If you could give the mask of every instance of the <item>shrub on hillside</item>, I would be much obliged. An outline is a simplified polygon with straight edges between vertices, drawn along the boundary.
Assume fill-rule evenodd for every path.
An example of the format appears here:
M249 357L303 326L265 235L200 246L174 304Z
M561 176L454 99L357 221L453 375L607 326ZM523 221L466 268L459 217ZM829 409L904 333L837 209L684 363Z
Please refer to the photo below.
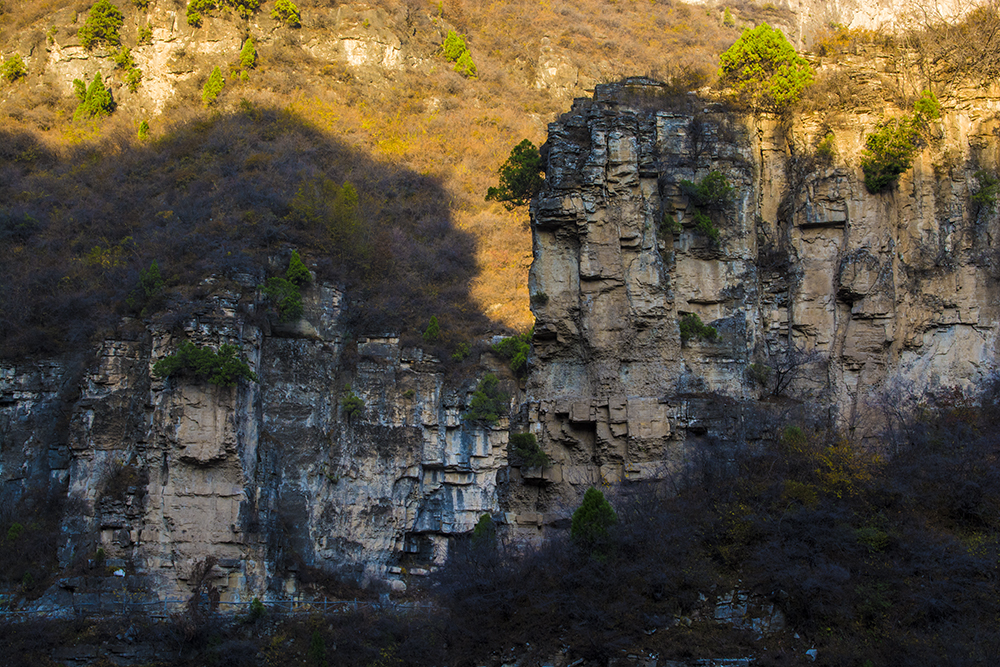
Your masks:
M256 67L257 59L258 55L255 46L255 41L251 38L247 38L241 50L239 60L239 65L244 71L252 69Z
M449 30L445 39L441 47L442 52L447 59L455 63L453 70L468 78L476 78L478 74L477 69L473 61L463 36L459 35L455 31Z
M516 377L524 377L527 373L527 357L530 352L533 329L518 335L504 338L491 347L492 351L510 362L509 366Z
M214 103L217 97L222 90L225 84L225 79L221 71L220 67L216 66L210 74L203 87L202 94L203 103L208 106Z
M349 384L345 388L345 393L342 397L340 403L344 415L348 420L352 420L363 412L365 405L363 400L352 391Z
M718 333L716 329L709 325L705 325L696 313L688 313L682 317L679 323L679 327L681 340L683 342L696 338L713 341L718 338Z
M512 433L509 435L513 454L525 465L531 467L545 466L550 464L551 460L538 443L536 436L532 433Z
M437 341L440 336L440 327L438 319L436 316L431 316L428 325L423 331L422 336L425 343L433 343Z
M594 487L589 487L585 494L582 503L573 513L570 533L573 540L587 550L601 552L605 551L610 542L610 535L609 531L618 521L617 514L602 492Z
M162 305L165 287L165 283L161 275L157 261L153 260L148 268L140 271L139 283L128 297L126 303L130 310L137 312L141 317L145 317L154 312Z
M994 172L980 168L973 176L976 182L976 186L971 197L973 202L991 212L995 211L998 197L1000 194L1000 179Z
M79 103L73 115L74 120L81 120L108 116L115 110L116 106L110 90L105 87L100 73L96 73L89 86L79 79L73 80L74 91Z
M501 202L509 210L528 204L544 185L542 160L539 151L530 140L525 139L514 147L504 164L497 170L500 178L498 186L488 188L485 200Z
M274 19L282 22L291 27L300 27L301 23L301 18L299 10L292 0L277 0L270 16Z
M27 76L28 71L23 60L19 54L15 54L6 58L0 66L0 77L9 83L13 83L20 78Z
M745 30L737 41L720 56L719 78L722 83L732 87L740 100L753 109L761 109L782 112L799 99L803 90L814 80L814 72L806 60L799 56L780 30L774 29L764 23L754 28Z
M98 0L89 11L83 27L78 30L78 35L84 48L90 49L98 45L109 46L119 46L121 41L119 32L124 22L124 17L121 11L107 0Z

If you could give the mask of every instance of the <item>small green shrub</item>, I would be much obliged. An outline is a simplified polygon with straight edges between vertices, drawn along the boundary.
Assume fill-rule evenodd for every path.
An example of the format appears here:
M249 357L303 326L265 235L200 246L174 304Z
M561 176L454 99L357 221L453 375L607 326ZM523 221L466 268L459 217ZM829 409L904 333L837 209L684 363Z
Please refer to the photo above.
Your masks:
M128 70L136 66L130 48L126 46L122 45L113 57L116 69Z
M350 385L345 385L345 394L341 399L341 407L345 417L350 420L361 414L365 406L364 401L352 391Z
M327 667L328 663L326 659L326 644L319 630L314 630L311 635L309 645L307 652L307 657L311 663L317 667Z
M679 323L681 341L684 342L696 338L712 341L716 340L718 336L717 330L712 326L703 324L699 316L694 313L690 313L683 316Z
M925 121L936 120L941 119L941 105L934 93L929 90L923 90L920 97L914 104L914 111L916 115Z
M474 545L481 546L490 546L495 544L497 537L497 527L490 514L482 514L473 529L471 538Z
M917 125L911 117L905 117L901 119L891 119L880 124L877 129L866 137L865 148L861 157L861 161L866 189L873 194L881 193L894 186L900 175L909 169L918 148L919 131Z
M249 19L255 12L259 10L261 4L261 0L223 0L223 3L244 19Z
M283 22L290 27L300 27L301 23L301 18L299 10L295 4L290 0L277 0L271 14L272 18Z
M675 216L664 211L659 227L660 235L664 237L668 235L674 235L680 233L682 230L682 226Z
M202 95L203 103L207 106L211 105L216 99L218 95L222 90L225 84L225 79L221 71L220 67L216 66L210 74L203 87Z
M455 63L453 70L468 78L476 78L478 74L477 69L472 59L464 38L450 29L441 47L442 52L447 59Z
M110 90L105 88L101 74L97 73L89 86L79 79L73 80L74 91L80 103L76 109L73 118L78 121L83 119L98 118L110 115L114 110L116 106Z
M973 176L976 181L977 186L971 197L972 201L991 212L995 212L998 195L1000 195L1000 180L995 173L990 171L981 169L975 172Z
M190 0L187 9L186 15L188 24L194 27L200 27L202 23L203 14L213 10L217 8L215 0Z
M140 122L137 133L137 138L141 141L146 141L149 136L150 127L147 120L144 120Z
M539 151L530 140L525 139L514 147L504 164L498 169L499 181L498 186L488 188L485 200L502 202L507 210L512 210L516 207L528 204L544 185L542 174L543 166Z
M286 271L285 278L289 281L300 287L312 281L312 275L302 260L297 250L293 250Z
M745 29L740 37L720 58L719 78L722 83L731 86L742 101L751 107L780 112L785 110L799 98L802 92L814 79L813 69L805 59L799 56L780 30L772 29L768 24L764 23L752 29Z
M141 70L137 68L131 68L126 74L126 85L130 91L135 93L140 84L143 76Z
M137 42L140 45L148 45L152 43L153 34L151 25L149 24L140 27L138 31Z
M720 239L720 231L714 224L710 216L702 211L696 210L694 214L695 229L707 237L713 245L717 244Z
M247 362L238 356L240 350L238 346L230 344L221 345L218 351L199 347L188 341L181 341L176 354L166 356L155 363L152 370L153 375L159 378L189 375L216 385L227 387L233 386L241 379L257 382L259 378L251 371Z
M532 306L539 307L543 307L547 305L549 301L548 295L544 292L539 291L535 293L530 296L529 301Z
M724 10L722 24L723 26L732 28L736 26L736 23L734 17L727 6Z
M461 416L464 420L477 422L487 425L494 425L509 409L509 395L502 391L499 386L499 380L496 375L488 372L479 383L470 402L469 410Z
M15 542L21 535L24 531L24 527L20 522L15 522L10 525L6 534L6 542Z
M723 209L735 200L736 188L730 184L727 178L721 171L713 170L697 183L686 179L680 181L679 186L682 193L689 198L690 202L697 207L715 209Z
M241 50L239 60L240 66L243 70L247 70L255 68L257 60L257 53L254 41L252 38L248 38L245 42Z
M300 288L297 284L283 277L272 277L261 287L264 295L276 308L281 322L286 322L298 319L303 314L303 307Z
M835 136L833 133L829 133L817 144L816 151L817 157L827 163L832 162L836 154L835 141Z
M249 612L247 618L247 622L254 622L266 616L267 611L265 606L258 598L254 597L249 606Z
M533 329L518 335L504 338L491 347L492 351L503 358L509 360L509 367L517 377L524 377L527 373L527 357L530 352Z
M88 50L98 45L111 46L118 46L120 42L120 30L124 22L124 17L121 11L107 0L99 0L91 8L83 26L77 32L83 46Z
M132 0L133 5L138 9L143 10L147 10L149 5L150 0Z
M436 316L431 316L429 323L422 335L423 340L427 343L433 343L437 341L440 335L440 326Z
M12 83L23 77L27 76L28 70L22 58L19 54L15 54L6 58L0 66L0 77L10 83Z
M602 492L591 486L585 493L582 503L573 514L571 522L571 538L578 544L590 550L598 550L607 545L610 535L608 530L618 522L617 514Z
M470 345L466 342L461 342L452 354L451 359L456 362L461 362L469 356L470 352Z
M865 526L855 530L855 534L859 544L864 545L871 554L882 552L889 546L889 535L884 531L877 527L871 526Z
M538 443L535 435L531 433L513 433L509 435L513 452L526 466L533 467L548 466L551 462L550 457L544 452Z

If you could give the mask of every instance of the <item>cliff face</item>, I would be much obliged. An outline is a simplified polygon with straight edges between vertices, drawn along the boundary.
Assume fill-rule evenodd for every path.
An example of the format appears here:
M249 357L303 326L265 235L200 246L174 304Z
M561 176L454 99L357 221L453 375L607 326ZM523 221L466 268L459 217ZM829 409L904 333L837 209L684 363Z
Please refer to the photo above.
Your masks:
M77 357L0 367L0 467L5 507L27 512L32 498L53 497L60 533L54 579L37 605L68 609L75 604L136 598L183 598L214 586L224 600L291 594L317 569L391 581L400 590L404 565L412 575L444 557L450 536L468 531L485 511L523 540L564 524L587 486L667 477L707 450L761 436L748 414L762 396L774 392L866 437L875 433L876 398L902 386L909 394L976 382L994 369L997 349L997 215L969 203L973 172L998 165L993 98L967 91L946 103L946 114L898 188L881 196L866 193L855 158L876 118L859 115L830 123L806 116L791 123L731 116L706 103L684 112L661 110L656 83L603 87L550 126L545 188L533 205L534 262L529 285L537 321L526 394L512 403L515 429L533 431L554 463L541 469L507 465L508 420L491 429L461 420L476 380L455 381L419 349L403 348L393 334L347 339L343 294L328 284L306 288L304 317L292 324L273 322L259 312L256 275L236 283L210 283L196 313L173 332L155 328L109 340ZM182 378L155 380L151 364L174 350L180 336L207 346L238 342L261 381L224 389ZM712 171L720 171L737 190L734 203L713 218L721 233L717 243L697 229L681 180L698 181ZM679 319L693 313L720 333L716 341L681 337ZM836 138L836 157L817 156L813 146L831 130ZM349 391L364 400L364 410L351 418L340 406ZM759 385L764 368L772 368L771 385ZM787 384L772 392L775 373Z
M293 593L310 569L339 571L362 580L387 578L389 567L410 557L422 563L441 555L447 535L469 531L482 513L497 510L497 471L506 466L506 431L473 426L460 419L471 386L446 386L439 363L389 337L345 341L341 327L341 293L327 285L308 288L304 318L293 325L259 324L252 285L217 288L192 320L183 324L183 336L201 345L240 344L261 381L227 389L182 378L152 379L150 366L176 343L165 331L150 331L139 340L107 340L91 359L4 367L2 379L2 472L6 507L29 510L17 501L48 493L63 498L58 567L63 574L37 604L62 608L120 600L124 586L131 599L186 599L195 590L217 589L224 601ZM366 403L361 415L345 416L339 402L351 390ZM103 557L108 568L92 566Z
M550 126L545 188L533 206L535 260L529 281L536 322L535 360L527 387L534 429L558 462L548 474L568 499L578 495L580 485L657 477L691 456L690 448L707 437L726 441L754 437L742 414L748 400L773 392L802 400L863 439L879 428L880 401L904 401L951 385L969 387L994 370L997 350L997 216L969 202L975 170L996 165L991 102L977 95L949 101L950 111L931 128L932 138L894 191L873 196L865 190L857 158L877 117L859 115L820 127L819 118L804 117L785 125L774 119L735 118L700 103L690 114L654 110L658 86L638 79L625 86L598 87L594 100L578 100L572 111ZM695 209L680 187L683 180L697 182L712 171L720 171L736 189L735 201L716 219L721 237L716 243L695 227ZM691 313L718 330L719 338L681 340L679 320ZM836 137L836 157L817 155L814 147L830 131ZM678 226L661 222L670 215Z

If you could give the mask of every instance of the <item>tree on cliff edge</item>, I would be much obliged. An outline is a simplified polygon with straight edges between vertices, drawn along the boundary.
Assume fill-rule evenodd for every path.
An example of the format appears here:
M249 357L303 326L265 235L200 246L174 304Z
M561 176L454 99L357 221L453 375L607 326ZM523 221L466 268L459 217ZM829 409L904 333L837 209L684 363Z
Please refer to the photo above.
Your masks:
M780 112L795 102L814 77L812 68L805 59L799 56L780 30L773 29L765 23L753 29L746 29L735 43L721 55L719 75L721 82L732 87L741 101L751 108Z
M489 187L485 199L489 201L502 202L507 210L512 210L517 206L526 205L542 188L544 180L541 174L543 167L540 152L529 139L525 139L513 148L507 160L498 170L500 179L498 187Z

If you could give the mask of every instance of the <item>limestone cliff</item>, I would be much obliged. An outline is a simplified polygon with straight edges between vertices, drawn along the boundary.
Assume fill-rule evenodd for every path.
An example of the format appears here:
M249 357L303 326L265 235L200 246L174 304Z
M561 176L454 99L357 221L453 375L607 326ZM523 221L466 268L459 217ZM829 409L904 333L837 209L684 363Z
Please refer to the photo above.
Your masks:
M153 329L138 340L107 340L91 359L4 367L0 398L4 502L9 508L38 490L65 497L59 565L65 574L36 605L64 608L122 599L187 599L195 589L217 589L223 601L292 594L308 570L335 571L362 580L385 579L409 553L421 564L442 556L447 536L468 531L484 512L497 511L497 473L506 465L506 422L493 429L460 419L474 382L447 383L439 362L389 336L344 340L340 291L324 284L307 289L305 317L291 326L256 317L254 281L244 285L218 286L200 310L175 334ZM151 364L173 350L178 334L201 345L240 344L260 381L226 388L182 378L154 379ZM347 390L364 400L363 412L348 418L340 406ZM119 577L93 565L98 553Z
M904 397L955 385L970 387L995 370L998 341L996 215L969 202L974 170L995 165L994 121L989 98L949 99L945 116L933 129L935 135L893 192L872 195L865 190L858 162L864 131L877 123L877 115L857 115L822 129L836 137L838 156L818 158L819 122L808 116L783 123L774 118L733 117L707 101L684 113L656 110L657 83L635 79L623 86L599 86L594 99L581 100L549 129L545 188L533 205L534 255L530 284L535 315L535 357L528 384L529 422L556 464L544 474L552 485L545 493L571 503L583 485L660 477L689 458L699 441L749 438L741 409L762 393L754 372L785 372L791 394L863 438L874 434L877 398L904 387ZM681 188L682 180L697 181L712 171L722 172L738 192L720 224L718 243L696 228L693 207ZM719 331L717 340L682 339L678 321L692 313Z
M258 276L207 282L195 313L173 329L133 326L76 357L3 365L0 369L0 472L6 509L42 495L59 500L58 574L36 605L64 608L95 601L177 598L214 587L224 600L293 594L319 569L404 584L404 566L413 574L444 557L448 541L488 512L522 540L562 527L587 486L664 478L705 450L759 436L745 417L765 391L755 382L766 367L789 370L782 400L804 401L834 423L867 431L872 398L900 385L916 391L975 383L994 370L997 350L997 215L969 203L974 171L997 166L995 98L966 90L948 101L932 138L894 191L876 196L865 192L857 161L865 129L875 126L875 114L857 114L825 125L809 115L790 122L738 116L693 96L686 110L664 110L655 81L634 80L622 86L602 86L549 127L545 188L533 204L534 261L529 284L537 324L525 395L514 398L511 419L488 428L462 419L477 378L455 379L420 349L403 347L393 331L347 335L348 302L334 284L307 287L303 318L284 324L262 313ZM238 343L260 380L225 389L181 378L155 379L150 368L183 338L207 346ZM738 196L717 220L718 242L698 230L681 182L698 180L714 170L724 174ZM508 464L508 429L533 431L554 464L538 469ZM682 339L678 320L690 313L718 330L717 340ZM341 408L348 391L364 401L362 413L350 416ZM832 131L837 155L817 156L814 146Z

